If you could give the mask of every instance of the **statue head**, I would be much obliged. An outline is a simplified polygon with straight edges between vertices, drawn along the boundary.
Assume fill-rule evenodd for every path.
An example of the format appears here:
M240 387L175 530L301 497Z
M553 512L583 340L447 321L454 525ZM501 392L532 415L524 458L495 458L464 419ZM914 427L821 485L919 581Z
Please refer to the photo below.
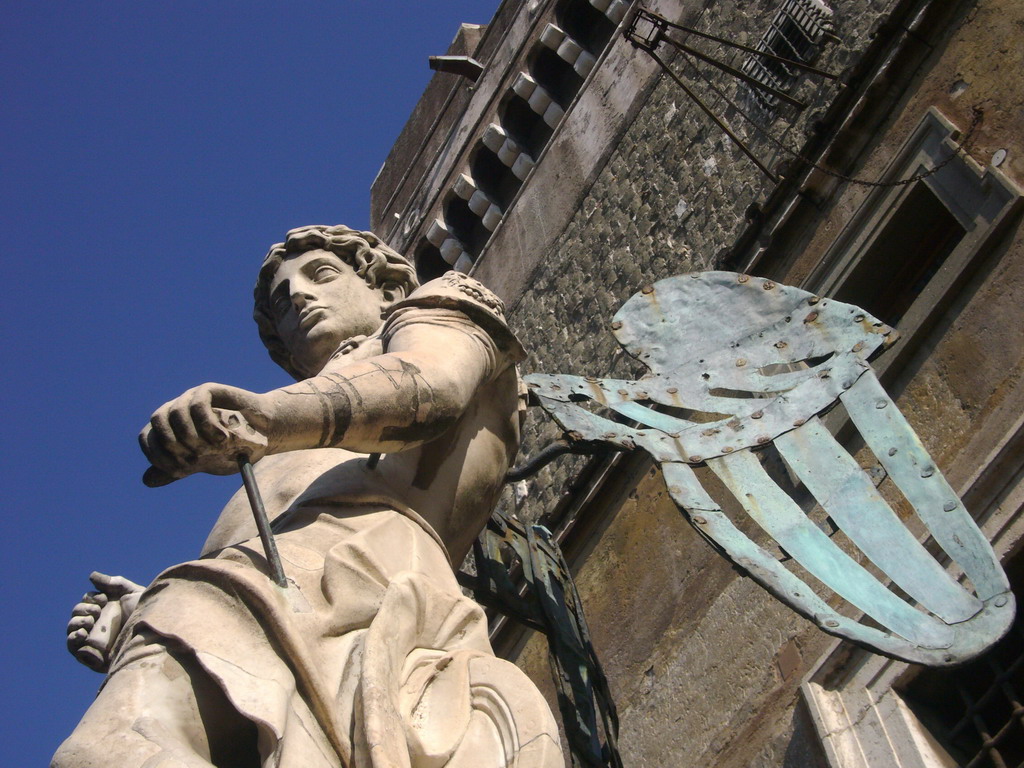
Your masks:
M333 261L347 265L385 305L402 299L418 286L413 265L401 255L388 247L371 232L356 231L344 226L309 226L288 231L284 242L272 246L262 264L254 292L254 318L258 325L261 339L275 362L299 380L316 372L305 370L294 358L295 350L289 348L284 335L278 327L281 297L271 295L279 272L288 260L296 259L296 265L311 252L326 252ZM350 307L335 307L336 310L366 313L365 304L357 301Z

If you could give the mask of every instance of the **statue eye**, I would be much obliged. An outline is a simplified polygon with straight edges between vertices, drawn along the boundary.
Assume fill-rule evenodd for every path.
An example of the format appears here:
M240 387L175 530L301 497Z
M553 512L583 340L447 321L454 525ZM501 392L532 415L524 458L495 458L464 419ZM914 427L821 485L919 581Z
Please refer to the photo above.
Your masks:
M313 274L313 279L317 282L325 282L334 278L341 271L330 265L322 265L317 267Z

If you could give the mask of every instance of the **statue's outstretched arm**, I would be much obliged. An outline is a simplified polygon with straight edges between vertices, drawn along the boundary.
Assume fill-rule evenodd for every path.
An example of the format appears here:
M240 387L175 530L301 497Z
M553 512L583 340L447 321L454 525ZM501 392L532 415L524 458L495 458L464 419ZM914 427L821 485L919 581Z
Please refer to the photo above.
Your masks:
M341 366L329 364L319 376L266 394L268 453L315 447L341 447L360 452L395 452L432 440L446 430L460 417L491 370L486 348L477 339L450 325L416 324L401 330L390 341L387 353Z
M204 384L189 391L158 409L140 435L140 444L153 466L144 479L150 484L161 484L199 471L226 475L236 471L235 457L243 450L255 461L263 455L307 448L341 447L360 452L395 452L432 440L452 425L465 410L480 385L491 375L494 356L472 322L455 312L431 322L408 323L388 335L386 353L354 362L342 357L330 361L318 376L261 395L221 384ZM252 427L267 438L267 448L239 443L237 435L224 427L220 409L239 411Z

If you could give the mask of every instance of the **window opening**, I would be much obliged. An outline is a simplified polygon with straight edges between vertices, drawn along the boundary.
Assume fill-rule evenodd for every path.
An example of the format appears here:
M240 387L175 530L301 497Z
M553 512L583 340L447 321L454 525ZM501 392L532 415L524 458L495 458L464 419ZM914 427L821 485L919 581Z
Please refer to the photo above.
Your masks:
M604 49L616 29L616 24L604 13L598 10L586 0L569 0L556 9L555 14L558 24L567 34L581 45L589 52L596 55Z
M530 73L541 86L546 89L555 102L564 109L568 107L575 95L583 84L583 79L568 62L559 57L557 53L544 46L538 46L538 50L532 60L529 67Z
M805 289L862 307L899 331L900 337L892 351L880 360L875 370L890 389L898 393L912 373L907 365L943 316L954 306L971 277L993 266L988 258L1005 224L1020 212L1024 200L1016 186L996 169L979 167L972 159L950 151L957 133L955 126L933 107L928 111L883 172L882 179L897 180L877 185L855 212L803 284Z
M859 306L889 325L896 325L966 234L965 230L949 210L924 182L917 182L867 250L856 267L835 295L836 299Z
M787 0L769 23L769 29L755 47L758 51L805 64L812 62L817 56L826 37L832 35L832 10L818 0ZM741 68L743 72L763 84L783 92L791 90L799 78L800 71L789 63L773 58L751 55L746 58ZM746 86L744 96L747 105L756 111L765 122L774 118L779 104L779 97L758 88Z
M486 148L481 148L476 154L471 163L470 170L471 177L476 181L478 188L482 191L503 211L507 209L522 183L498 157L494 152Z
M517 95L507 102L501 116L501 125L512 138L518 144L533 158L538 158L542 150L553 133L553 129L545 123L542 117L532 110L528 103Z
M452 233L465 247L466 251L475 257L479 254L490 235L479 216L469 208L468 202L454 195L445 208L444 218Z
M438 248L429 243L425 243L415 254L414 259L418 280L422 284L440 276L453 268L443 258Z

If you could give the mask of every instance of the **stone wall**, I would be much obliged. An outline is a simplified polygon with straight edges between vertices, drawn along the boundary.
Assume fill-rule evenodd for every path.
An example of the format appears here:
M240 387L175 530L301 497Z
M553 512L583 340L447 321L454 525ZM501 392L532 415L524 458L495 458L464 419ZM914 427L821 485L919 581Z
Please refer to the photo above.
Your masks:
M600 533L578 560L578 579L594 637L620 707L622 747L627 765L816 766L824 761L818 739L799 700L798 684L833 642L734 571L691 531L667 497L661 477L653 470L636 487L623 489ZM620 352L606 326L613 312L641 286L676 273L717 267L747 225L748 206L763 203L773 186L667 78L660 79L566 227L548 250L510 310L510 320L531 351L524 370L634 378L643 368ZM964 459L978 460L998 437L994 423L988 441L970 446L975 455L963 455L979 419L1018 408L1024 346L1018 329L1022 268L1019 234L1002 244L972 291L929 342L899 403L952 480L968 474ZM989 57L977 55L987 34L1008 42L1014 19L998 22L999 2L990 7L958 14L912 83L916 93L899 99L900 111L885 121L869 157L849 170L874 179L930 104L940 104L966 126L972 101L988 98L993 119L975 152L983 166L996 148L1020 144L1012 132L1019 99L999 85ZM537 519L572 497L583 460L562 460L504 499L524 519ZM850 186L805 225L809 231L806 255L778 278L797 285L866 193L862 187ZM837 6L836 31L846 43L834 43L820 60L826 69L849 69L880 19L878 6L865 3ZM764 18L764 6L720 4L700 18L700 29L751 28L753 18ZM817 100L792 129L778 123L771 128L790 148L804 143L811 120L822 115L834 90L805 85L804 95ZM522 650L518 661L538 680L547 673L544 640L534 636ZM534 415L526 433L524 454L536 452L556 431ZM783 155L751 133L751 149L774 169ZM948 94L959 79L970 79L973 99L954 104ZM718 99L711 107L738 128L742 122ZM745 29L735 39L750 39Z
M667 496L660 473L653 471L624 502L576 575L596 645L608 673L622 720L620 743L627 765L633 767L706 764L725 765L723 752L754 736L755 751L766 751L763 765L814 766L800 750L795 762L774 761L797 725L793 711L799 677L790 670L786 679L774 660L784 644L800 653L801 643L811 646L812 656L828 642L757 587L739 576L691 530ZM530 349L525 371L568 372L636 379L644 367L622 354L607 325L618 307L643 285L678 273L715 268L715 255L730 246L744 224L744 212L766 186L739 151L686 102L673 83L663 80L630 128L570 224L532 277L531 286L509 313L511 323ZM515 505L521 519L537 519L569 494L582 461L565 460L542 471ZM525 648L519 662L537 679L546 676L546 642L537 636ZM532 413L522 455L530 455L555 435L554 427ZM752 755L742 750L734 765L750 765ZM781 717L781 734L773 732L776 716Z
M473 271L507 300L509 321L530 352L523 371L637 378L644 368L621 352L606 326L619 306L642 286L677 273L755 262L754 272L797 285L809 275L871 190L795 165L776 142L801 152L818 151L838 173L876 179L930 106L937 106L962 128L969 124L971 104L984 104L987 113L971 155L983 167L998 149L1007 149L1006 174L1024 180L1024 99L1015 74L1022 68L1022 8L1011 0L930 4L924 0L859 0L834 4L834 34L815 64L844 75L848 86L805 77L792 92L810 104L803 112L785 111L766 127L774 140L751 128L727 101L742 102L739 83L701 64L711 86L678 56L670 65L784 182L775 184L673 82L621 38L610 44L478 259ZM700 539L668 499L662 478L647 462L627 459L613 464L597 487L594 470L607 461L563 458L526 482L507 489L501 503L523 519L565 526L568 506L578 516L566 542L594 639L620 708L621 744L626 766L824 766L818 737L799 698L799 684L835 642L744 578ZM962 489L1024 408L1024 337L1019 315L1024 299L1024 257L1019 217L1011 220L904 369L898 401L955 487ZM758 41L781 2L710 2L697 6L651 0L663 14L747 45ZM509 632L498 640L552 697L544 639ZM530 413L520 458L534 454L558 433L539 414ZM688 42L739 67L745 56L692 38ZM594 501L581 501L595 486Z

